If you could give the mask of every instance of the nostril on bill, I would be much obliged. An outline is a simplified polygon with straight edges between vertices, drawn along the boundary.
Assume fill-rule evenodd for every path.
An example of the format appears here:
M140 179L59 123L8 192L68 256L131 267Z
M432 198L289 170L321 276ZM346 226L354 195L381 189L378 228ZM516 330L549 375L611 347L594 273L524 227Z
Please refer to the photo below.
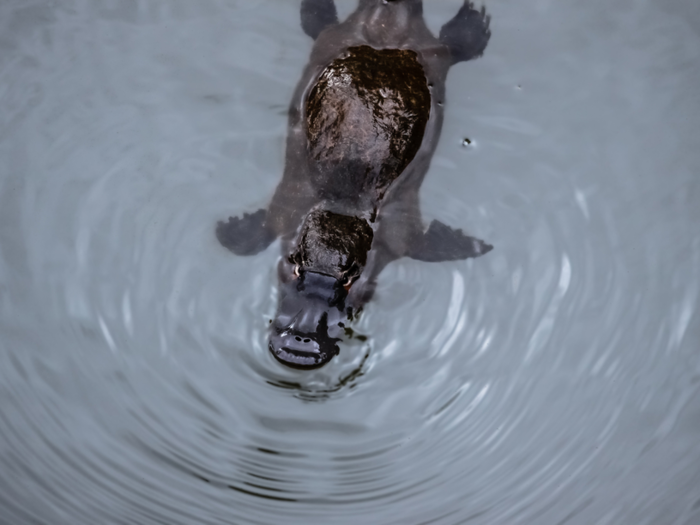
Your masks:
M302 349L288 346L277 346L270 342L269 349L274 357L283 364L292 368L303 369L311 369L320 367L327 363L337 352L329 353L314 351L306 351Z
M310 369L322 366L333 358L339 351L337 344L338 339L320 336L318 338L308 334L278 332L270 334L269 349L273 356L282 363L293 368Z

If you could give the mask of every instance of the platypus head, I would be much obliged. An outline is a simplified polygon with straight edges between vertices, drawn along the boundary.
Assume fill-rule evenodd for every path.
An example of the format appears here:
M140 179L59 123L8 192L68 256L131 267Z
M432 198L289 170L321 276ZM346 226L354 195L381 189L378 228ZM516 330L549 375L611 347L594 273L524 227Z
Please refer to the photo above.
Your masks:
M297 244L288 259L280 262L280 296L277 314L271 328L269 347L274 357L284 364L296 368L310 369L320 367L340 352L338 345L351 309L346 304L347 293L353 283L361 274L367 260L367 254L371 247L373 232L366 220L356 217L342 215L323 210L315 210L308 215L301 229Z

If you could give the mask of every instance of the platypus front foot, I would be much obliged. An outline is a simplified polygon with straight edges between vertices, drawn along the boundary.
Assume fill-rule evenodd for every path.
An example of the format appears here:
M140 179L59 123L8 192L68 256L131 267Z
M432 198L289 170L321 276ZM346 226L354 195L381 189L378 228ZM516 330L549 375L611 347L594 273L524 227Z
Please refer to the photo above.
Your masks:
M267 213L265 209L261 209L251 214L245 213L242 218L234 217L230 217L228 222L219 221L216 228L216 235L221 245L238 255L254 255L264 250L274 241L275 235L266 227L265 222Z
M408 255L413 259L430 262L435 262L466 259L480 256L492 250L493 246L479 239L465 235L460 228L456 230L434 219L424 234L416 240Z
M486 14L485 8L476 11L472 2L465 0L464 4L453 19L448 22L442 27L439 37L440 41L449 48L452 58L452 63L469 60L481 56L487 45L491 35L489 27L490 23L490 16Z

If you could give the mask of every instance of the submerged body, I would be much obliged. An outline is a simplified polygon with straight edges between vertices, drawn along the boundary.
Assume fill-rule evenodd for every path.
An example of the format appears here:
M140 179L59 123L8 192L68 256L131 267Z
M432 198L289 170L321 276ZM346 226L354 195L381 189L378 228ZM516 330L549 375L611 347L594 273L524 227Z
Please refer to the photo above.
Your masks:
M455 17L443 27L439 39L432 35L423 21L421 0L361 0L358 8L343 24L337 24L333 0L303 0L302 5L302 28L316 40L309 62L291 101L284 176L268 209L218 224L217 236L223 245L239 255L258 253L279 236L282 241L282 259L279 264L280 302L270 335L270 350L276 358L291 367L310 368L320 366L335 356L347 319L371 298L378 274L390 261L406 256L425 261L453 260L479 256L492 247L434 220L425 232L420 213L418 192L438 141L442 124L445 79L450 65L481 55L489 38L488 17L467 2Z

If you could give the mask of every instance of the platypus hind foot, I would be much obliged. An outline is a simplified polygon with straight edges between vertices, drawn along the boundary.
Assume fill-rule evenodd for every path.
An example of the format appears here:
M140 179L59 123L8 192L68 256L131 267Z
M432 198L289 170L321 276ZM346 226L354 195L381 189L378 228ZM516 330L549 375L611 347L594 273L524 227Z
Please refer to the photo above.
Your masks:
M487 45L491 35L489 27L490 23L490 16L486 14L485 8L476 11L472 2L465 0L464 4L455 16L441 28L439 40L448 47L452 56L452 63L469 60L481 56Z
M330 26L338 23L336 7L333 0L302 0L301 9L301 23L303 31L309 36L315 40L323 30Z

